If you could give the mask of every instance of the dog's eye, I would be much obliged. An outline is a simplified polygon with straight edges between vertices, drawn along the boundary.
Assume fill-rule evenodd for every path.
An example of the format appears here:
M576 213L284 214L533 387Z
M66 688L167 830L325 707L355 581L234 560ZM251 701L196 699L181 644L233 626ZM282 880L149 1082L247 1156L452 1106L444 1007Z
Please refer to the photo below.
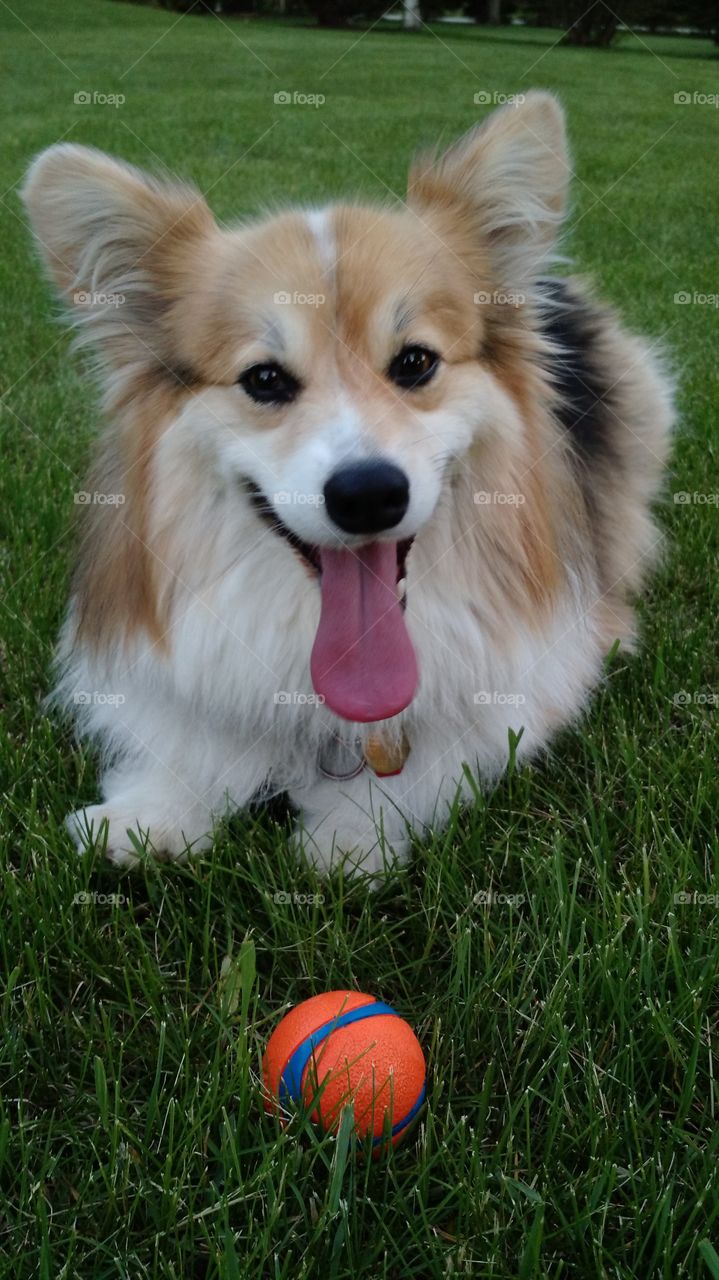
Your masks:
M276 363L259 363L249 368L239 377L238 381L248 395L257 402L268 404L286 404L293 400L300 390L300 383L286 370Z
M388 370L388 377L398 386L404 389L414 389L424 385L431 380L438 368L440 358L433 350L417 345L405 347L392 361Z

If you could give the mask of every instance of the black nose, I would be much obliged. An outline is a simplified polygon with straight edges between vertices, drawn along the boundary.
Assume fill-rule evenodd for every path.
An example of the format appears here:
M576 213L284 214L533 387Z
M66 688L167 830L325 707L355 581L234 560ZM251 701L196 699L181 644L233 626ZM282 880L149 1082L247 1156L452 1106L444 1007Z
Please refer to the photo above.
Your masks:
M396 526L406 513L409 503L409 481L403 471L388 461L371 460L342 467L333 473L323 487L327 512L332 521L344 531L351 534L373 534Z

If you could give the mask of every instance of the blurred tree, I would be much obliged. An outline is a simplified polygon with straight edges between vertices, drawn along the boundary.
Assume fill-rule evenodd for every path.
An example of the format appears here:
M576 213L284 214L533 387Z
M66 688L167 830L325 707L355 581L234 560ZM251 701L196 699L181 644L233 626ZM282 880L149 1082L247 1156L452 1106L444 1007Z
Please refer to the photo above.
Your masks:
M715 0L687 0L686 6L688 25L702 34L710 37L719 45L719 3Z
M587 6L586 0L521 0L520 12L525 21L531 24L565 29L564 43L585 46L608 47L623 26L651 32L680 30L695 31L719 42L719 0L606 0L595 0ZM474 0L479 5L487 0Z
M607 47L612 41L618 29L620 20L613 8L609 8L602 0L595 0L587 6L587 0L531 0L526 15L527 20L541 26L555 27L564 29L563 43L574 45Z
M603 0L597 0L587 11L581 0L569 0L563 4L563 15L566 21L560 24L566 27L565 43L573 45L607 47L612 43L620 25L620 20L617 14L605 4Z
M587 0L464 0L462 12L480 24L510 23L516 15L528 24L565 29L564 43L607 48L623 25L652 33L679 30L701 34L719 44L719 0L596 0L587 7ZM128 0L132 3L206 15L261 12L285 14L312 13L322 26L347 26L353 18L373 20L391 6L392 0ZM423 20L433 21L444 13L449 0L402 0L404 29L417 29Z
M519 11L520 6L518 0L466 0L462 10L467 16L472 17L478 24L509 24L511 20Z
M307 8L310 13L316 17L318 25L328 27L340 27L348 25L352 18L363 17L372 20L378 17L390 7L391 0L306 0Z

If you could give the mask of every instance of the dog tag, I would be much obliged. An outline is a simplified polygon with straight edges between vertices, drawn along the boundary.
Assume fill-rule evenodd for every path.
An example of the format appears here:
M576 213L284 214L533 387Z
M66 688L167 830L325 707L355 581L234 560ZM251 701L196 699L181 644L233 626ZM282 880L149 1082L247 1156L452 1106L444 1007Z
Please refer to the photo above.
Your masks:
M368 736L364 746L364 759L378 777L395 776L401 772L408 758L411 748L406 734L403 729L398 742L395 737L380 730L376 730Z
M365 762L362 752L361 740L344 741L338 734L333 734L320 748L318 754L318 768L325 777L332 780L348 780L356 776L363 770Z

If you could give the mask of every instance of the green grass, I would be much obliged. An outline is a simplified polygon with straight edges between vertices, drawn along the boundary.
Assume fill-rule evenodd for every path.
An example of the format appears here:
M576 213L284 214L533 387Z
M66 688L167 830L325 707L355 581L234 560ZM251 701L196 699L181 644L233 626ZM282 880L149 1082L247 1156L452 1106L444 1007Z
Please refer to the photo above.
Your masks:
M0 1275L60 1280L77 1276L158 1278L543 1277L719 1276L717 998L719 898L674 896L719 894L716 710L706 701L675 705L675 693L719 693L716 635L719 509L707 504L665 504L668 552L643 605L644 646L637 658L616 660L586 722L560 739L550 760L514 774L415 856L410 866L373 897L358 883L321 884L291 863L282 813L239 818L198 863L123 877L74 854L61 826L64 812L94 792L93 760L39 710L71 566L73 494L81 485L93 428L93 394L69 353L29 246L14 187L33 152L64 135L153 166L162 161L200 184L223 219L287 198L321 200L348 190L374 197L401 190L413 147L461 131L486 112L473 94L522 92L529 84L557 89L568 109L577 176L568 249L635 326L666 342L680 378L681 425L670 492L718 490L716 308L673 303L676 291L719 292L716 246L716 110L672 102L675 91L716 91L716 50L698 40L625 38L617 51L598 53L551 47L558 32L428 29L414 39L393 31L323 32L280 22L215 22L106 2L0 4L7 89L2 152L1 570L2 1008L0 1079ZM368 1165L300 1118L284 1133L263 1115L258 1084L259 1055L278 1014L290 1003L333 986L366 988L396 1005L416 1027L429 1057L429 1103L423 1123L390 1160ZM275 107L272 95L282 89L326 95L321 109ZM122 107L74 105L78 90L125 94ZM314 906L275 901L275 893L324 894ZM489 890L516 898L482 905L474 895ZM220 976L228 955L240 988Z

